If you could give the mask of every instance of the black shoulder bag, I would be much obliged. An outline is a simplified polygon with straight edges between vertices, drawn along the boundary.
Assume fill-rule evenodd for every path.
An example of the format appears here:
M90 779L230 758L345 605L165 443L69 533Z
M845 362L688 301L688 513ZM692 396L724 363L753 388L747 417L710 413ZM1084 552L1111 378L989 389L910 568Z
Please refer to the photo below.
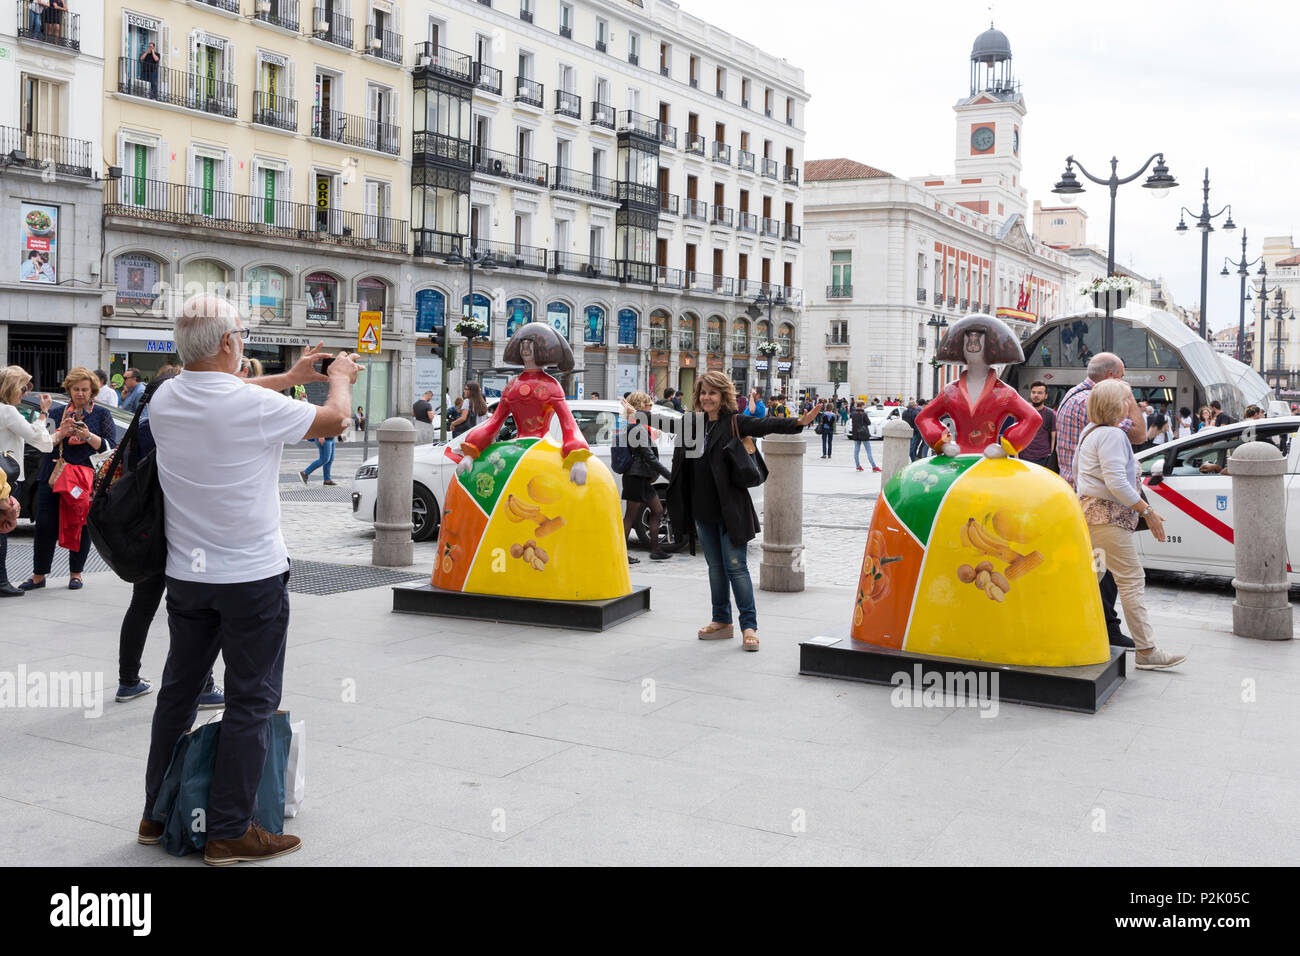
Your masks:
M87 523L93 544L109 566L122 579L133 584L161 575L165 572L167 552L163 514L164 501L157 473L154 450L142 457L139 452L138 431L145 402L142 401L122 442L96 478Z
M727 441L724 452L733 481L738 486L748 488L756 487L762 484L768 476L767 466L753 439L739 434L738 423L739 416L734 414L730 418L732 435Z

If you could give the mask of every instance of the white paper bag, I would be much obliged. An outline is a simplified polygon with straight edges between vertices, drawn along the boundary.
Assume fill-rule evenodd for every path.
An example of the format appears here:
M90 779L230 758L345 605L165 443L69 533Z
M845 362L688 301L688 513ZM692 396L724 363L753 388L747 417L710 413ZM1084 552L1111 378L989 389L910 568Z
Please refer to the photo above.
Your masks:
M292 736L286 769L285 790L286 798L284 814L286 818L296 817L304 799L305 783L305 721L298 721L291 724Z

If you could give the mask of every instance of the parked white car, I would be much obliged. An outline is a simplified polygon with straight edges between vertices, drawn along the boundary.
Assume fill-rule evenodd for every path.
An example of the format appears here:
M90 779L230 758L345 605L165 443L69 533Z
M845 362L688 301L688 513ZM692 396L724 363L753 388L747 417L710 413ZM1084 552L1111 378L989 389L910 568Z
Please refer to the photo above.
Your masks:
M1231 454L1239 445L1252 440L1271 442L1287 457L1285 526L1288 555L1300 555L1300 442L1295 440L1300 424L1300 416L1286 416L1237 423L1209 429L1139 452L1137 456L1148 499L1164 518L1167 540L1159 543L1149 532L1134 536L1145 568L1232 577L1235 573ZM1300 585L1300 574L1288 560L1289 584Z
M446 456L446 443L435 441L431 444L417 444L414 454L412 505L413 539L418 542L435 538L438 532L442 503L455 471L455 463ZM609 466L614 437L623 424L620 401L602 400L571 400L568 405L581 432L596 456ZM353 481L352 508L354 519L367 524L374 523L378 480L378 455L366 460L357 471ZM674 438L683 416L671 409L655 405L651 411L651 425L659 430L658 448L660 459L666 468L671 466ZM668 550L680 548L682 541L665 513L660 525L661 546ZM647 509L643 509L634 530L643 546L648 546ZM508 418L502 432L503 439L514 435L514 422ZM662 499L666 495L667 481L662 479L655 483ZM560 434L558 423L552 417L551 434L559 442ZM621 492L622 475L615 473L614 478ZM498 399L490 399L489 408L495 408ZM451 445L457 446L459 439L453 439Z
M871 439L883 439L883 426L889 419L900 417L902 409L896 406L890 407L876 405L865 408L869 421L869 433Z

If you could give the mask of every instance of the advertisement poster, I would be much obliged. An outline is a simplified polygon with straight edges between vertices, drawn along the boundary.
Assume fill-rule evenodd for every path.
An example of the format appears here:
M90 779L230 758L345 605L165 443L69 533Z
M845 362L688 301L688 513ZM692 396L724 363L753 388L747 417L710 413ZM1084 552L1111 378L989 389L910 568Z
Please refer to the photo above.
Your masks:
M638 365L634 362L620 362L616 368L616 394L621 395L636 390Z
M520 298L509 299L506 305L507 320L506 333L507 340L518 329L532 320L532 305L530 301Z
M115 261L116 302L118 306L142 308L150 308L153 304L159 287L160 273L159 263L151 257L138 254L119 255Z
M328 323L334 320L338 283L332 276L322 273L312 273L305 278L305 290L307 302L307 318L308 322Z
M584 336L584 341L588 343L603 344L605 340L605 310L599 306L588 306L585 311Z
M623 346L635 346L637 342L637 331L638 313L632 309L621 309L618 314L618 345Z
M569 338L570 308L567 304L560 302L552 302L547 307L547 323L567 341Z
M490 320L491 300L485 295L475 292L474 296L473 317L478 319L490 328L491 326ZM462 315L467 316L471 315L469 295L464 295L462 299Z
M249 271L249 299L253 318L263 320L272 320L285 315L285 288L284 275L277 270L265 268L256 268ZM119 302L121 298L119 290Z
M433 403L435 407L441 407L442 399L438 398L441 388L442 362L437 356L417 354L415 358L414 377L414 390L412 396L412 401L421 398L425 391L432 391L435 397Z
M22 202L20 206L20 281L50 283L57 283L57 228L58 206Z
M438 290L426 289L416 293L416 334L431 334L443 327L445 315L445 296Z

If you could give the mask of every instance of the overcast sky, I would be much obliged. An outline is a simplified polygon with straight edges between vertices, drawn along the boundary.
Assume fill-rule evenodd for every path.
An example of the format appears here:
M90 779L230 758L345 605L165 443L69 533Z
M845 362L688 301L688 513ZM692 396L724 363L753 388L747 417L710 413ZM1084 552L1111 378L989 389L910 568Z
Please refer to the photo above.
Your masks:
M1120 176L1135 172L1151 154L1162 150L1179 187L1158 201L1135 180L1117 193L1116 260L1147 276L1166 276L1176 302L1191 309L1199 304L1200 233L1175 234L1180 205L1201 211L1203 170L1211 169L1211 213L1231 202L1233 219L1249 233L1248 258L1259 256L1264 236L1300 236L1300 184L1294 173L1300 163L1300 4L1292 0L1243 0L1233 3L1091 0L1073 5L1001 0L992 6L992 20L1011 42L1014 77L1021 83L1028 111L1022 129L1023 179L1030 197L1049 205L1059 200L1050 192L1071 153L1096 175L1109 176L1109 158L1118 156ZM954 103L969 93L969 55L974 38L990 25L989 3L951 0L852 3L841 0L682 0L682 6L804 69L809 95L805 159L850 157L904 178L953 170ZM1241 255L1241 229L1210 234L1208 314L1211 331L1237 324L1239 279L1219 277L1224 255ZM1108 189L1088 183L1079 203L1088 213L1089 242L1104 250L1107 242Z

